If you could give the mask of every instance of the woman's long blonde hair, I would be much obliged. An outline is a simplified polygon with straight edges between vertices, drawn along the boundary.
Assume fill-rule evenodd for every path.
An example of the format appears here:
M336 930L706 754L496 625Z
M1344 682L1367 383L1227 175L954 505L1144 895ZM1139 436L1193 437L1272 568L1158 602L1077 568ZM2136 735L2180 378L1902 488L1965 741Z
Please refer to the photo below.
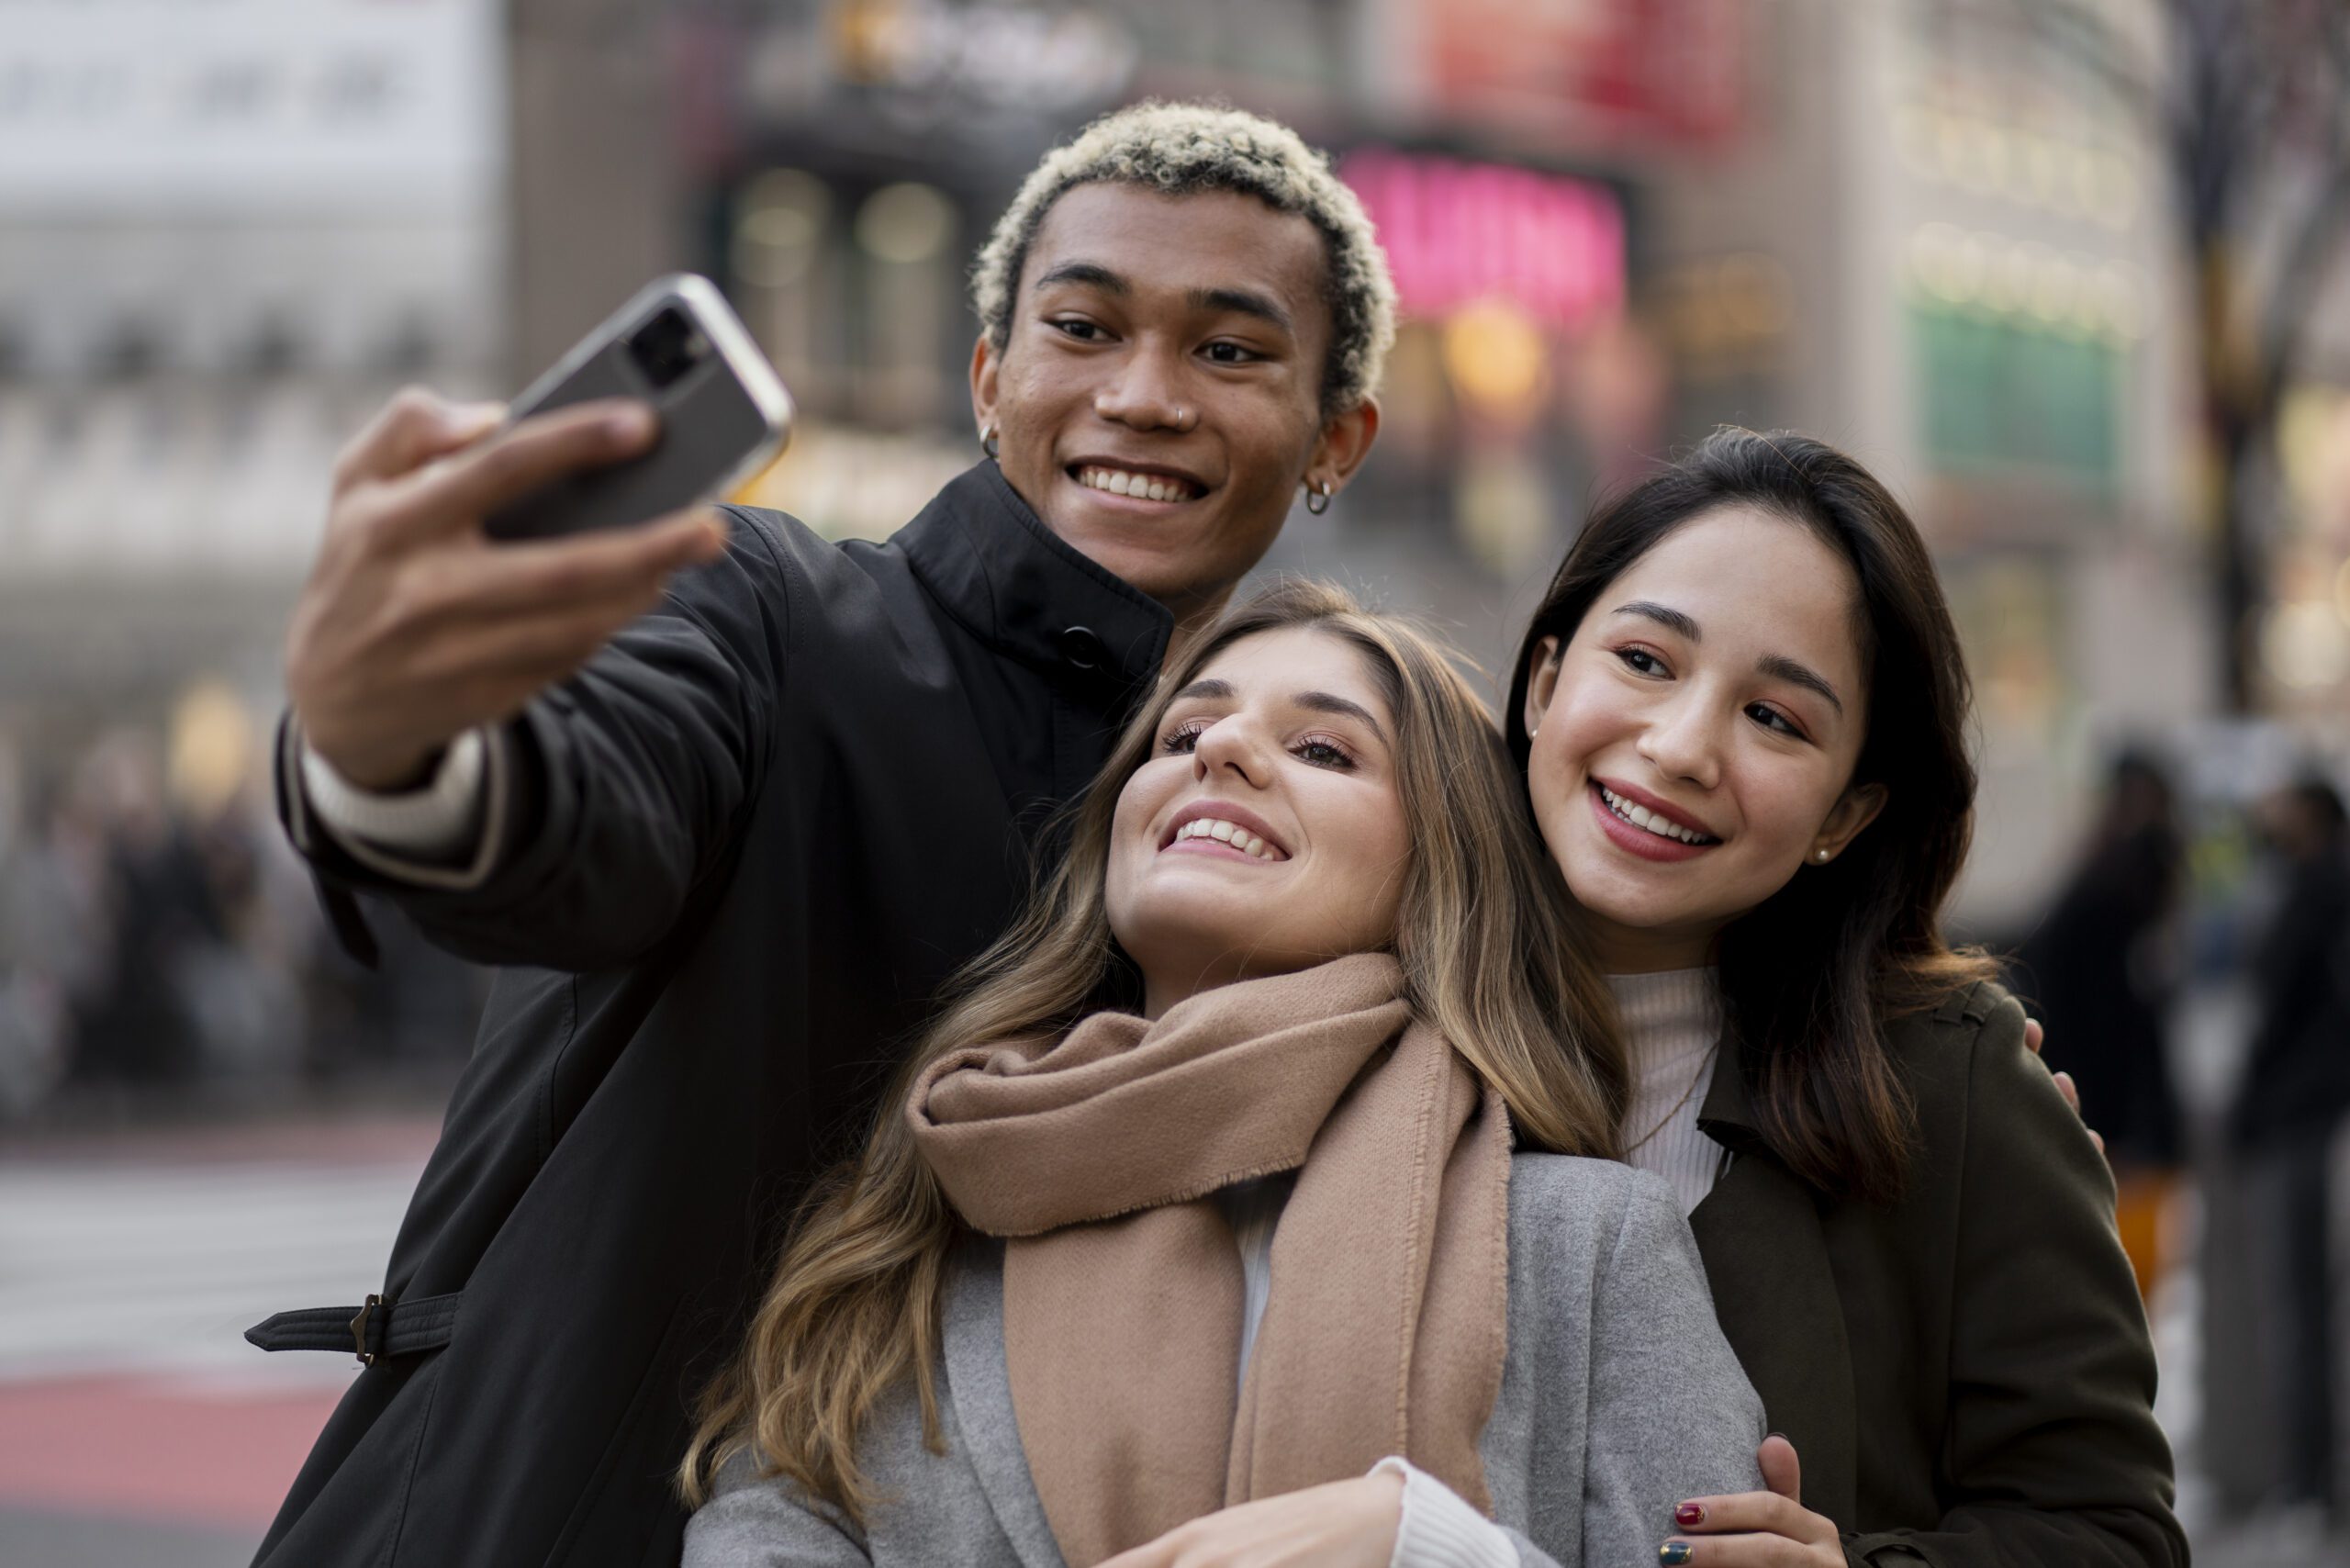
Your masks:
M863 1154L827 1175L802 1207L739 1357L707 1390L679 1480L688 1503L704 1501L719 1467L745 1448L848 1519L861 1523L877 1499L855 1459L859 1431L880 1397L910 1372L919 1393L926 1442L940 1447L935 1390L942 1286L957 1221L912 1143L902 1106L915 1079L940 1054L997 1041L1058 1035L1095 1010L1139 1004L1138 979L1111 933L1103 895L1113 820L1123 785L1151 755L1169 704L1219 654L1245 637L1306 627L1351 644L1382 688L1395 723L1395 778L1415 837L1394 943L1410 1002L1505 1099L1521 1148L1613 1158L1627 1083L1606 983L1587 960L1556 870L1531 829L1515 770L1487 713L1440 644L1401 620L1367 611L1339 588L1293 581L1267 590L1232 612L1170 669L1069 818L1067 856L1041 882L1013 928L963 971L951 1002L882 1096Z

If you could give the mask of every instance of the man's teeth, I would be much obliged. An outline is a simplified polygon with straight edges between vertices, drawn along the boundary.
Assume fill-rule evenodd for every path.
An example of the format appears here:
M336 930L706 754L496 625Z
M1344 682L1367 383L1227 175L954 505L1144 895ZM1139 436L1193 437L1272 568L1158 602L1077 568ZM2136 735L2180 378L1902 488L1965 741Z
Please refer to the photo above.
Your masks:
M1123 496L1130 496L1161 501L1180 501L1192 499L1192 488L1187 482L1110 468L1088 465L1079 472L1080 482L1087 487Z
M1620 818L1654 834L1694 845L1710 844L1718 841L1707 835L1678 825L1661 815L1652 813L1643 807L1625 801L1602 786L1599 790L1610 810Z
M1209 837L1230 846L1253 857L1267 860L1280 860L1287 857L1266 841L1229 822L1212 818L1197 818L1184 823L1177 830L1173 843L1198 837Z

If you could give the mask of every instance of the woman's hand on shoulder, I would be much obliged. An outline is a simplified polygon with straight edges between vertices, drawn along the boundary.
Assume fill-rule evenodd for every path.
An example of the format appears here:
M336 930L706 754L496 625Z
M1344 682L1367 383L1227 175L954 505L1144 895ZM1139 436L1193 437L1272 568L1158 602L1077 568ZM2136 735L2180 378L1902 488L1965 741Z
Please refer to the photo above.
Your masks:
M1685 1500L1674 1510L1678 1534L1663 1543L1659 1553L1660 1563L1717 1568L1847 1568L1840 1531L1832 1520L1800 1506L1800 1461L1787 1439L1774 1434L1760 1447L1758 1459L1768 1490Z
M2061 1094L2076 1116L2083 1116L2078 1089L2069 1072L2059 1070L2052 1075ZM2027 1017L2024 1028L2024 1045L2036 1057L2043 1056L2044 1030L2039 1020ZM2089 1137L2100 1154L2105 1153L2105 1143L2100 1134L2093 1128L2086 1128Z
M1109 1559L1100 1568L1386 1568L1392 1559L1400 1521L1404 1479L1393 1473L1377 1472L1365 1476L1320 1485L1229 1507L1188 1522L1146 1544Z

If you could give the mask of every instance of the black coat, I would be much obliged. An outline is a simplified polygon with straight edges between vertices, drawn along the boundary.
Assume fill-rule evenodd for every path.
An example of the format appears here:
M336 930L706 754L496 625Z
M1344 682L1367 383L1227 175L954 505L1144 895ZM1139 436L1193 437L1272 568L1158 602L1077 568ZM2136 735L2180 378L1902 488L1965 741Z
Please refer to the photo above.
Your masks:
M784 1212L822 1161L854 1147L895 1052L925 1018L942 980L1004 930L1028 881L1036 831L1051 807L1085 788L1161 662L1171 625L1167 611L1054 537L988 463L958 478L889 543L831 545L778 513L737 511L731 549L517 722L519 836L485 884L466 892L405 890L368 875L308 823L289 767L281 767L281 812L335 902L354 886L390 897L441 946L501 972L438 1144L399 1232L382 1292L394 1304L461 1292L445 1347L388 1357L360 1373L319 1439L256 1559L271 1568L674 1563L684 1516L671 1490L697 1388L733 1347L770 1264Z
M1764 1403L1769 1426L1796 1445L1804 1503L1839 1524L1850 1562L1975 1568L2184 1568L2188 1545L2172 1511L2172 1457L2152 1413L2156 1362L2133 1276L2113 1226L2113 1179L2045 1069L2023 1048L2023 1010L1998 987L1979 983L1886 1030L1886 1047L1915 1109L1906 1186L1897 1201L1879 1205L1823 1196L1790 1171L1764 1145L1734 1039L1724 1044L1698 1124L1734 1155L1722 1178L1690 1216L1722 1329Z

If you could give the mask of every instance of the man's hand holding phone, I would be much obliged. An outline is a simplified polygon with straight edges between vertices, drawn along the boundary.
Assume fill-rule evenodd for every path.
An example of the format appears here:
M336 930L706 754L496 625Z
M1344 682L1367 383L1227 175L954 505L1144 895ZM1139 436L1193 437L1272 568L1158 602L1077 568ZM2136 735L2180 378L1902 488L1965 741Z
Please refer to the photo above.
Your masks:
M622 628L655 605L671 574L722 553L727 525L714 510L699 506L637 526L498 543L483 532L489 514L559 478L642 454L655 442L658 420L646 404L614 398L570 405L499 430L500 405L458 404L414 388L397 395L337 461L325 540L294 611L285 654L289 698L309 747L353 786L395 791L422 782L442 749L465 730L507 720L540 691L574 673Z

